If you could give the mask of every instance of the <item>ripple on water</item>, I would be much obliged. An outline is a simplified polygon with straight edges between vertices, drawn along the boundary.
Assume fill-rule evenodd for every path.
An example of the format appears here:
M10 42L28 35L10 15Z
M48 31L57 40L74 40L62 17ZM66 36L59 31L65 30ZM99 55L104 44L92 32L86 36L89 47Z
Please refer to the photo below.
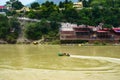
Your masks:
M100 57L96 57L84 56L72 55L69 57L60 57L57 59L53 61L54 60L49 60L49 62L45 61L41 61L41 62L39 61L35 63L29 64L28 62L27 67L25 64L25 66L23 65L19 66L5 65L0 65L0 68L3 69L9 69L13 70L11 69L21 70L25 68L28 68L41 69L57 70L65 70L80 71L115 71L115 70L117 67L119 70L118 65L120 65L119 59L114 58Z
M118 67L119 65L120 67L120 59L116 58L105 57L101 57L89 56L84 56L74 55L69 56L73 58L82 59L89 60L89 61L93 60L93 63L91 63L88 65L90 68L82 68L81 69L79 68L75 70L86 71L111 71L115 72ZM92 65L94 63L95 65L91 67L89 65ZM95 63L96 61L99 63Z

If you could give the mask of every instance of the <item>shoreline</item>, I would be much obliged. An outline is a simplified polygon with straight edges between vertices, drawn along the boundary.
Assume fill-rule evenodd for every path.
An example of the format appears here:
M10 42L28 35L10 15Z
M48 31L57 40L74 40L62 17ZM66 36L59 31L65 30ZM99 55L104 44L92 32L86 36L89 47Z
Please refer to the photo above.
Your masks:
M91 44L52 44L48 43L40 44L26 43L17 43L13 44L5 43L0 43L0 45L54 45L67 46L120 46L120 44L108 44L104 45L100 44L101 45Z

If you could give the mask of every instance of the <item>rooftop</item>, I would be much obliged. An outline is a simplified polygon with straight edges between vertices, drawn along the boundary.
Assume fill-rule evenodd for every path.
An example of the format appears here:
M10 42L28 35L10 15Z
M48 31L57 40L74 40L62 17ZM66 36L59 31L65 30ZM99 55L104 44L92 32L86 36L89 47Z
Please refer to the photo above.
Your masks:
M6 7L4 6L0 6L0 9L4 9Z

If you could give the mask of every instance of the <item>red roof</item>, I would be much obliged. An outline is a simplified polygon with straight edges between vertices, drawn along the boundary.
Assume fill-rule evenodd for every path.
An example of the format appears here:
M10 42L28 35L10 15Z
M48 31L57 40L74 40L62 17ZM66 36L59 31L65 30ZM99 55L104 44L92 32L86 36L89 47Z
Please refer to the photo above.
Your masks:
M0 9L4 9L6 7L4 6L0 6Z
M114 32L120 33L120 28L113 28Z

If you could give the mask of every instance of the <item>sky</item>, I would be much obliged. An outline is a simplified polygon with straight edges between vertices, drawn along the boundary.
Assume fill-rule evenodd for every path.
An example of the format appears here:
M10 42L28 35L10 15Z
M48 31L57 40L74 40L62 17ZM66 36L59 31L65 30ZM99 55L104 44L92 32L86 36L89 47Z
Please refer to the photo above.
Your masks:
M29 4L30 3L36 0L20 0L18 1L22 2L23 5ZM10 1L8 0L0 0L0 5L3 5L7 2L5 1Z

